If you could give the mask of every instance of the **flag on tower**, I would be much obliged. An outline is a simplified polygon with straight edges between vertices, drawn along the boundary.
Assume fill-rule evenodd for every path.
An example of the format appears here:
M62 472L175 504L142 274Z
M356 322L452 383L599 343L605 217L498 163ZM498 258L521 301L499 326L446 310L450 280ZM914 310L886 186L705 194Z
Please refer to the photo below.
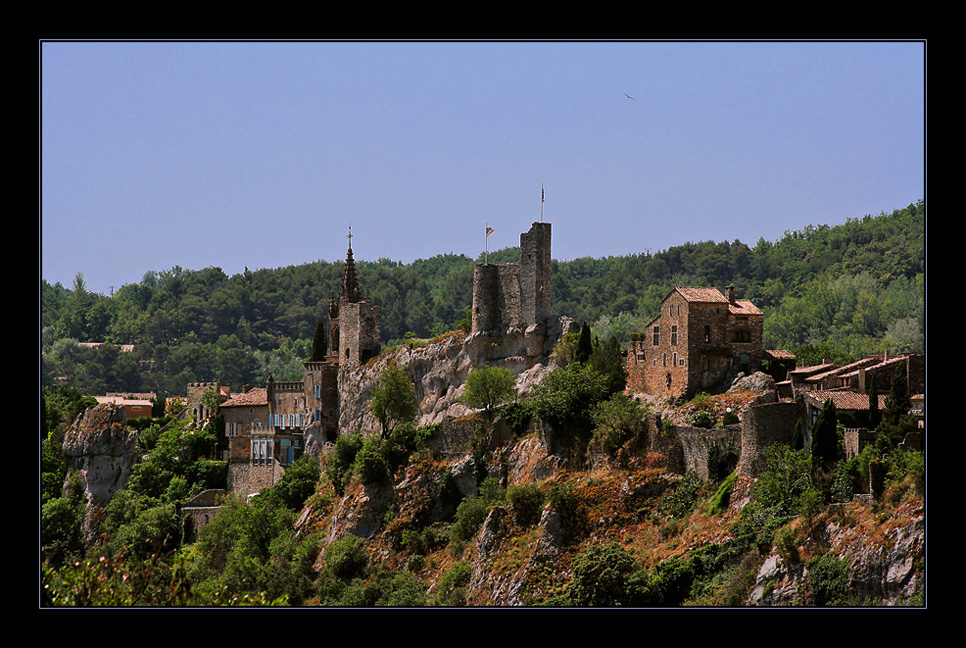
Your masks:
M486 235L487 237L493 233L493 229L491 227L487 226L486 227Z

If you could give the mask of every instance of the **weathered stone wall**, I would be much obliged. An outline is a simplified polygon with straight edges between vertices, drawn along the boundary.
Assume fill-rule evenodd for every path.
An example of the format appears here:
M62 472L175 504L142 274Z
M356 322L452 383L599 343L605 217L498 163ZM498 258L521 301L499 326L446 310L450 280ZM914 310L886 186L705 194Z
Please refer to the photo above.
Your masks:
M520 267L516 264L476 264L474 271L472 326L472 333L487 331L502 331L521 325Z
M544 323L551 315L551 286L550 282L551 264L551 223L533 223L529 231L521 234L520 239L521 258L520 263L520 313L522 326Z
M234 493L243 497L249 495L257 493L274 485L281 477L284 472L284 468L278 462L274 460L267 464L252 464L247 457L244 461L233 461L229 463L228 472L228 489Z
M340 357L342 364L358 365L377 355L381 346L381 308L365 302L346 303L340 308L339 341Z
M768 446L777 443L784 443L789 445L793 443L796 422L804 417L804 405L797 401L781 401L762 404L747 408L742 414L741 445L741 457L739 467L742 474L749 477L756 477L763 466L764 453Z
M736 467L742 450L741 425L729 425L719 428L675 427L675 433L680 441L682 451L684 472L693 470L704 480L721 478L721 473L728 474Z
M187 406L188 412L194 415L196 421L200 424L206 420L215 413L204 403L204 396L209 392L213 392L217 399L221 400L221 386L219 382L195 382L187 384Z

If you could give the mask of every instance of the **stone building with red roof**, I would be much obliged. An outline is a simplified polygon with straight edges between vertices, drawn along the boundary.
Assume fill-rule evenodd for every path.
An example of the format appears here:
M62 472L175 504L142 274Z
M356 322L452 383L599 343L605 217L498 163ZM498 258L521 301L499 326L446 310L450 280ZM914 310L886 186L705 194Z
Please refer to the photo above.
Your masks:
M662 300L660 312L629 345L626 364L628 388L635 392L674 397L688 397L700 391L712 392L726 389L739 373L749 374L760 370L765 357L763 347L763 314L751 301L736 298L734 286L729 286L724 293L713 287L677 287Z

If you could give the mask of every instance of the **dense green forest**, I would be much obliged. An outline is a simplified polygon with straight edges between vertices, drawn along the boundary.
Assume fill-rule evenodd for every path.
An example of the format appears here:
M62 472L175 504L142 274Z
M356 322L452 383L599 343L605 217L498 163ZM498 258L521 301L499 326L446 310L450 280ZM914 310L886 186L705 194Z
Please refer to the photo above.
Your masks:
M925 332L925 204L921 201L890 213L856 218L838 226L817 225L787 233L778 241L689 242L657 252L553 262L552 273L554 310L590 324L601 341L614 337L622 344L656 315L660 301L675 285L735 285L739 296L749 298L764 311L765 347L793 350L804 365L828 356L843 362L884 350L923 352ZM316 325L339 286L343 262L318 262L227 276L220 268L155 270L110 297L88 291L80 273L71 288L41 280L41 378L43 386L68 385L86 394L153 391L161 395L183 394L187 382L217 380L238 389L245 384L263 384L269 375L281 380L301 379L303 361L309 357ZM404 264L386 260L356 262L364 293L382 308L383 341L387 346L408 336L429 337L459 328L471 305L474 258L448 254ZM488 254L491 262L517 261L519 250L510 248ZM83 342L108 342L91 350L78 344ZM135 345L132 352L121 352L121 344Z

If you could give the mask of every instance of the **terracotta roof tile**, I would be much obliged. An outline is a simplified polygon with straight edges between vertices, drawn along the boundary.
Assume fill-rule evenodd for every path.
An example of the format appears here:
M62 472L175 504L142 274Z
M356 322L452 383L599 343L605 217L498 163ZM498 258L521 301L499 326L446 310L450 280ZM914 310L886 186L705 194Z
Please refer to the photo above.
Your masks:
M805 392L805 397L818 404L823 404L826 400L831 399L834 405L837 410L844 410L857 411L868 410L869 404L869 394L849 391L816 390ZM886 396L880 393L878 396L880 410L884 409Z
M687 301L699 302L722 303L728 303L727 299L717 288L711 287L687 287L684 286L675 288Z
M267 388L254 388L246 392L233 394L230 399L221 404L220 407L249 406L256 405L267 405Z

